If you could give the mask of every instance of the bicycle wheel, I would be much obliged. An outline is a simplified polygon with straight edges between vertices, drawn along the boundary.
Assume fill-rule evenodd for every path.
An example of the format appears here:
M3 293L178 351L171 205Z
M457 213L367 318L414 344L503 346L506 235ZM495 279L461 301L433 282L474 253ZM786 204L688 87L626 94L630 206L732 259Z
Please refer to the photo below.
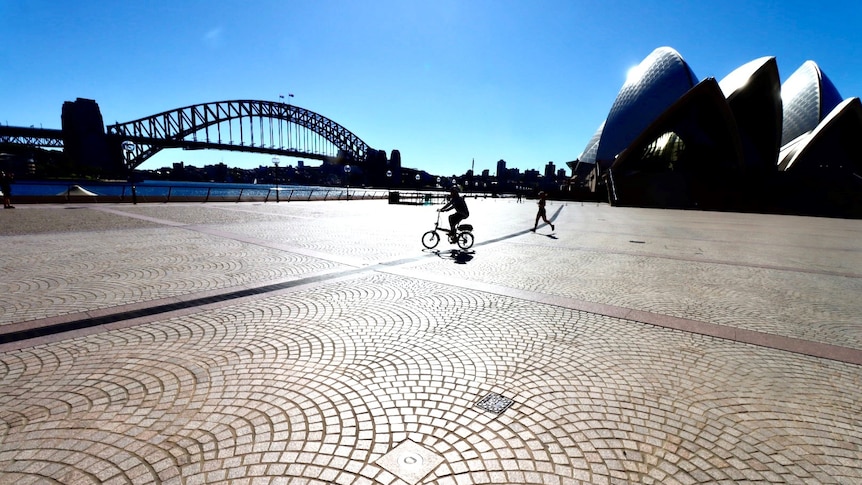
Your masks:
M432 249L436 247L440 241L440 237L437 232L432 230L427 232L423 234L422 239L422 245L428 249Z
M462 249L468 249L473 246L474 240L474 235L470 232L461 232L457 237L457 245Z

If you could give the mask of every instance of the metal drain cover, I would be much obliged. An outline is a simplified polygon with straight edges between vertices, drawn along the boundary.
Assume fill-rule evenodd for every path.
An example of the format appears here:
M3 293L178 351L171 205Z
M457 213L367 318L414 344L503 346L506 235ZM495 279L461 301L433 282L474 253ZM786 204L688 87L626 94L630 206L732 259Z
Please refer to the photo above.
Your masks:
M514 402L513 400L496 393L490 393L480 400L476 405L478 407L483 410L499 414L503 412L511 406Z
M376 464L411 485L415 485L427 475L443 461L442 457L422 446L410 440L406 440L394 448L377 460Z

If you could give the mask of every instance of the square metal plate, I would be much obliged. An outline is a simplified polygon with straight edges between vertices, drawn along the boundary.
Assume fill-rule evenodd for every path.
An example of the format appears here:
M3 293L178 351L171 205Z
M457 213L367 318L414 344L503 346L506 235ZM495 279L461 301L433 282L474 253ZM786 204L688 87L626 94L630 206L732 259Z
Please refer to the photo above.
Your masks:
M376 464L411 485L415 485L439 465L443 462L443 458L430 450L410 440L406 440L388 452L376 461Z
M476 405L478 407L483 410L499 414L503 412L511 406L514 402L513 400L496 393L490 393L480 400Z

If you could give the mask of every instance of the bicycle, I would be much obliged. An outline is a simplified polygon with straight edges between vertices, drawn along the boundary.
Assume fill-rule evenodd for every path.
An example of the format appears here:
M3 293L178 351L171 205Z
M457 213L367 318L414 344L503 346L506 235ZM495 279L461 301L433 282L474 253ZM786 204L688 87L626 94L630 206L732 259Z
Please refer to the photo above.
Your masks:
M459 248L466 250L473 246L474 240L474 235L472 234L473 226L470 224L459 224L456 229L456 233L454 237L450 237L450 243L457 244ZM439 225L441 212L437 210L437 221L435 222L434 229L425 232L422 237L422 243L425 248L432 249L436 247L439 243L441 238L438 232L444 232L448 235L450 231L446 228L440 228Z

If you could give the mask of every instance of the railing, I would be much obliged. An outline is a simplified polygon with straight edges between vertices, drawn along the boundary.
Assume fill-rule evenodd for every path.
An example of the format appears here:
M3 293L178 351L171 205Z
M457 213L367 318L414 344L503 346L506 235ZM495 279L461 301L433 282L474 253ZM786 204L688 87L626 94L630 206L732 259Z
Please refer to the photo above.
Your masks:
M447 204L449 197L448 191L437 189L421 190L349 188L345 187L303 186L293 185L278 187L254 184L156 183L152 181L136 184L125 182L62 182L26 181L12 184L12 203L158 203L181 202L256 202L271 203L307 201L386 199L392 204L423 205ZM469 198L508 197L512 194L499 195L486 192L464 192L462 197Z
M449 200L449 193L444 191L402 191L389 191L388 199L390 204L422 205L446 204ZM483 198L494 197L493 194L485 192L471 192L467 193L462 193L462 197L467 198Z
M147 183L138 185L119 184L89 185L82 187L76 184L41 184L37 187L20 184L13 185L12 196L14 203L158 203L181 202L258 202L271 203L307 201L387 199L388 190L377 189L297 186L276 188L267 186L255 187L241 187L197 186Z
M447 203L447 193L442 193L416 192L391 191L388 196L389 204L395 204L418 205L431 205L435 203Z
M353 200L376 199L386 199L388 195L388 191L378 190L354 189L323 189L319 188L299 189L277 189L271 188L264 199L264 202L299 201L324 200ZM243 194L241 189L237 202L242 198ZM283 194L287 191L287 199Z

